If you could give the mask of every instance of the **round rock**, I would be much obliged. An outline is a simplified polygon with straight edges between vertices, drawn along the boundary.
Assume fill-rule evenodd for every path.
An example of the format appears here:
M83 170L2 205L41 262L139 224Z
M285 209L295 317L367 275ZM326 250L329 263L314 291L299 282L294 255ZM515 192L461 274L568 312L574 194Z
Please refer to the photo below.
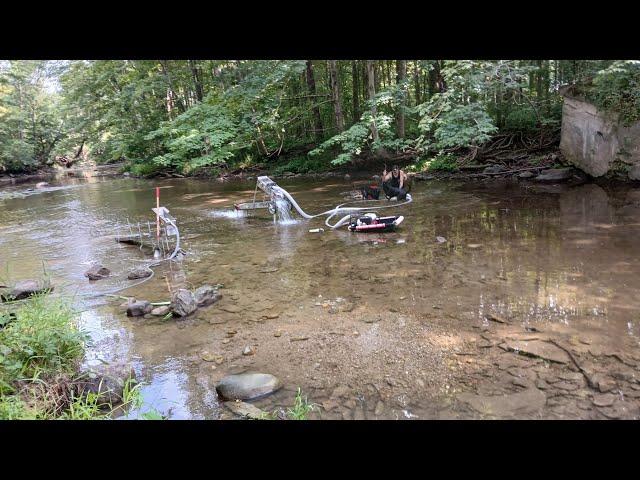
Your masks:
M250 400L270 394L278 390L282 386L278 378L270 374L258 373L241 373L243 374L231 375L225 377L217 384L216 389L219 394L226 399L231 400Z

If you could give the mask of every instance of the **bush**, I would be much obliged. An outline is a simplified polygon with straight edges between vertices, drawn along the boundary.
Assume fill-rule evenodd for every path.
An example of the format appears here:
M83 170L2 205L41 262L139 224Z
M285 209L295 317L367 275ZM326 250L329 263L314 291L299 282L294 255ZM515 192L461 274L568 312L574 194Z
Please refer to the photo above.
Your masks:
M14 312L15 320L7 322L0 331L0 394L15 392L16 381L24 379L46 379L61 373L73 373L84 354L84 346L87 339L86 334L80 331L74 321L75 314L71 308L62 301L39 295L32 297Z
M427 164L428 171L441 171L450 172L457 171L458 168L455 157L448 155L441 155L436 157Z

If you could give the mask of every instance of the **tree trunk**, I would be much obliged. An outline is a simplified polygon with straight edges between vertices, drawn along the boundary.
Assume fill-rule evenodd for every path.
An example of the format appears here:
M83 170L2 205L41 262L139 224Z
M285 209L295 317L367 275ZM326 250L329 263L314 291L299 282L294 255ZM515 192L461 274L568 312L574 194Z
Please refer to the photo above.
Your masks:
M83 138L83 139L79 148L74 157L74 159L76 159L81 155L86 139Z
M436 64L436 86L438 90L439 93L444 93L446 90L446 83L444 78L442 74L442 70L444 67L444 61L436 61L435 66Z
M371 100L375 97L375 61L371 60L367 60L367 66L368 88L368 95ZM379 142L379 136L375 121L376 109L375 102L373 102L372 111L374 118L370 126L374 142Z
M357 61L353 59L352 64L352 81L353 119L353 123L356 123L359 119L360 115L359 108L359 81L358 74Z
M337 61L335 60L329 60L328 63L330 78L330 85L334 107L337 130L340 132L344 131L344 118L342 110L341 88L338 76Z
M202 102L203 98L203 90L200 72L194 60L189 60L189 63L194 82L196 97L198 102Z
M405 85L404 85L406 78L406 60L396 60L396 66L397 74L396 81L400 88L400 100L398 105L397 118L397 134L398 138L403 139L405 135L405 115L404 111L405 101Z
M414 104L418 105L422 103L421 100L421 95L419 70L418 65L418 60L414 61L414 83L415 89L416 103Z
M306 79L310 97L310 101L314 104L313 111L314 123L315 137L318 142L321 142L323 138L323 127L319 107L316 102L316 87L312 61L307 59L306 66Z
M164 61L160 61L160 66L161 64L163 74L167 82L168 87L170 92L171 98L176 100L180 111L182 113L186 111L184 103L180 97L177 94L174 88L172 80L167 67L167 60L162 60Z

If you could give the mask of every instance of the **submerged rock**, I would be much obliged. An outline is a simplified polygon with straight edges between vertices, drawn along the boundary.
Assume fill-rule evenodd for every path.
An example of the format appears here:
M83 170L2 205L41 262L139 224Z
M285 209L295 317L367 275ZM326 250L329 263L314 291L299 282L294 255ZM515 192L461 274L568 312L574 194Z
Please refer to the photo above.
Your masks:
M126 311L128 317L135 317L142 316L149 313L153 310L153 306L147 301L142 300L140 301L135 301L128 304L127 309L127 313Z
M495 174L503 172L506 170L504 166L498 165L492 165L487 167L483 170L484 175L485 174Z
M567 180L573 176L573 168L562 168L560 169L549 169L544 171L534 179L537 181L556 181Z
M529 341L508 341L505 346L507 350L512 351L534 357L542 358L542 359L557 363L566 364L570 362L570 358L566 352L554 345L550 343L538 340L533 340Z
M174 295L171 303L171 307L174 313L178 316L183 317L188 315L196 311L198 307L194 296L189 290L183 289L179 289Z
M94 265L88 270L83 275L90 280L97 280L105 278L110 275L110 270L102 265L98 264L99 265Z
M457 399L471 407L474 410L484 415L501 416L509 416L535 413L544 407L546 403L546 396L543 392L536 388L527 388L529 389L516 393L507 395L493 396L478 395L469 393L463 393L458 395Z
M13 288L9 291L8 295L3 295L2 298L7 299L20 300L35 295L54 290L53 288L47 281L43 282L32 280L24 280L16 283Z
M249 400L270 394L280 389L282 385L278 378L270 374L258 373L241 373L243 374L231 375L223 378L216 386L216 391L224 398L230 400Z
M218 301L222 296L218 292L216 288L209 285L203 285L194 291L194 296L196 303L198 307L203 307L214 303Z
M111 406L115 405L123 401L124 388L128 380L135 380L135 372L131 365L120 363L116 363L92 367L85 371L77 385L79 394L93 393L98 394L97 405Z
M157 316L164 316L168 314L171 310L170 306L164 305L166 306L160 306L156 308L154 308L151 312L152 315Z
M36 188L44 188L50 185L49 184L48 182L40 182L36 184Z
M640 180L640 165L637 164L629 169L628 173L628 177L632 180Z
M234 414L256 420L264 419L266 417L267 413L251 404L237 400L233 401L224 402L223 405L233 412Z
M525 171L518 174L518 177L524 179L530 178L535 176L535 174L533 172L529 171Z
M136 268L129 273L127 277L130 280L140 279L149 277L153 274L152 270L148 268Z

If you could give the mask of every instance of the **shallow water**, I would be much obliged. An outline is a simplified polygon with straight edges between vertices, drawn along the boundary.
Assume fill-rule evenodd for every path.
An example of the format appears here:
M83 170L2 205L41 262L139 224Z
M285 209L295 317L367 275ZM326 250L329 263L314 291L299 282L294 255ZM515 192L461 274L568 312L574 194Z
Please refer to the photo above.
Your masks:
M267 409L290 406L298 386L323 408L313 416L324 418L437 418L441 411L455 411L452 392L471 388L463 383L470 365L452 367L451 360L477 331L489 328L488 313L556 335L586 335L621 352L635 355L640 341L640 190L626 187L521 185L507 182L416 182L411 205L379 212L406 216L398 232L386 234L359 234L329 230L322 219L306 221L293 212L293 222L275 223L267 210L239 214L232 204L253 200L255 182L185 179L145 180L121 178L58 179L42 190L26 183L0 189L0 274L4 281L40 277L44 266L58 290L71 294L94 341L87 360L130 360L144 382L145 405L173 418L224 418L226 414L213 392L213 383L226 374L253 369L278 375L286 386L279 392L255 403ZM154 186L161 187L161 203L177 218L186 255L182 260L155 267L155 277L141 285L118 293L154 302L168 300L175 289L222 283L223 300L185 320L133 319L125 317L116 298L90 296L127 285L126 273L149 258L137 248L115 243L113 236L128 222L153 222ZM344 202L342 193L354 187L341 179L320 180L276 179L309 214L324 211ZM112 278L90 283L82 274L94 260L112 270ZM354 309L331 313L326 301L344 297ZM223 364L204 362L200 354L204 349L224 355ZM255 345L256 355L242 356L244 346ZM350 391L343 403L335 389L340 387ZM308 233L315 227L325 227L325 233Z

